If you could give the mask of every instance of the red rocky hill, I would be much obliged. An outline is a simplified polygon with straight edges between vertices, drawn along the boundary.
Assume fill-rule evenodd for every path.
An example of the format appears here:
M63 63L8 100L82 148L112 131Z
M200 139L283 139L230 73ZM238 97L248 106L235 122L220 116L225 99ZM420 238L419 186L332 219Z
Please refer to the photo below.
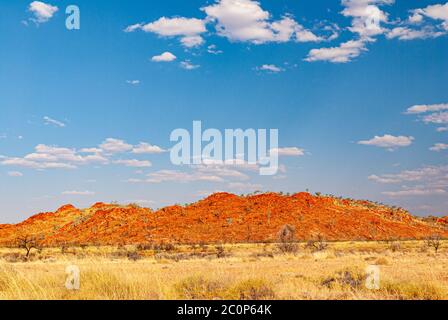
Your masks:
M402 209L392 208L367 201L360 201L300 193L289 196L273 193L262 194L242 197L226 193L217 193L191 205L166 207L157 211L132 205L124 206L110 204L98 203L88 209L78 209L70 205L63 206L55 212L38 214L16 225L0 225L0 245L11 245L19 236L31 236L37 238L43 245L80 244L108 245L113 244L135 244L157 242L192 243L207 242L234 242L275 241L278 231L286 223L295 227L297 240L307 240L321 235L328 240L384 240L396 238L407 239L419 239L436 234L448 236L446 219L427 221L414 217Z

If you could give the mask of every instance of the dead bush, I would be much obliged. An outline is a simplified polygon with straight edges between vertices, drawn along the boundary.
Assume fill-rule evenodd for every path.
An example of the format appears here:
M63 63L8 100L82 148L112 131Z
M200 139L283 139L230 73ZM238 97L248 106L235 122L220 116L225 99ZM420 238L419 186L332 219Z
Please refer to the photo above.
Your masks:
M437 234L435 235L433 235L427 238L425 242L427 247L429 248L433 248L435 252L436 255L441 245L441 236Z
M295 233L296 231L294 226L288 225L284 225L280 230L277 237L278 241L278 242L277 246L280 251L284 253L296 253L298 250L298 246L296 242L295 244Z
M309 249L314 252L324 251L328 246L328 244L325 240L323 236L319 234L315 239L313 239L309 240L305 246L306 249Z
M190 277L183 280L179 283L175 285L175 290L180 299L195 300L209 300L221 297L225 291L225 287L223 283L216 281L209 280L201 276L193 276L195 277Z

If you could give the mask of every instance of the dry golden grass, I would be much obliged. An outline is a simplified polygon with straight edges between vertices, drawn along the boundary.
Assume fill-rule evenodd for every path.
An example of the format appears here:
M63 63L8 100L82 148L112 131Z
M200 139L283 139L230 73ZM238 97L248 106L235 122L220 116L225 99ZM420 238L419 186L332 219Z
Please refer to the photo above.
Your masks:
M224 257L218 258L216 246L178 246L173 250L156 252L132 246L121 247L55 248L46 248L40 252L34 251L29 261L23 261L23 252L19 249L0 249L0 299L237 299L448 299L448 243L443 243L437 255L418 241L400 242L400 249L392 250L389 243L371 242L349 242L331 243L325 251L311 252L301 244L296 254L281 254L275 244L245 244L224 246ZM369 265L377 265L380 269L380 290L370 290L365 287L365 268ZM65 269L69 264L80 267L80 290L67 290L65 286L66 276Z

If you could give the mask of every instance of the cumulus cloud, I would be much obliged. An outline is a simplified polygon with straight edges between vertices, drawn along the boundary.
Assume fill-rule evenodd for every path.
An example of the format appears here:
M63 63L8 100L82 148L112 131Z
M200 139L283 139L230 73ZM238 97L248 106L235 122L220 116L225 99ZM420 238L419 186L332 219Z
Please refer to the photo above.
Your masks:
M231 41L250 42L256 44L260 44L270 42L286 42L292 40L300 42L310 42L321 41L322 39L300 25L291 16L285 15L281 20L272 21L270 13L262 9L259 2L250 0L219 0L214 4L201 8L207 15L207 19L216 23L215 29L218 35L225 37Z
M173 54L170 52L165 52L159 55L154 56L150 59L154 62L170 62L176 60L177 57Z
M64 122L54 119L51 118L47 116L46 115L43 119L45 124L48 125L53 125L61 128L66 127L66 124Z
M39 1L34 1L29 4L28 10L35 16L31 20L37 24L44 23L50 20L58 10L58 6L53 6L49 4Z
M133 146L120 139L108 138L99 146L104 152L111 153L120 153L129 151L133 149Z
M35 147L35 151L22 157L8 157L4 156L0 157L0 165L9 166L23 167L41 170L48 169L74 169L80 166L91 165L106 165L110 163L121 164L130 167L150 167L152 162L145 160L124 160L120 159L116 160L113 159L114 155L123 153L142 154L152 154L166 152L166 150L154 145L143 142L134 146L119 139L107 138L100 146L92 148L82 148L79 150L72 148L59 147L40 144Z
M447 124L448 122L448 112L442 112L438 113L434 113L423 117L423 121L428 124L428 123L439 124Z
M393 174L371 175L368 179L372 181L384 184L392 184L415 183L418 187L418 185L427 187L429 189L442 189L448 187L448 166L426 166L421 168L413 170L407 170L397 173Z
M116 164L121 164L126 166L127 167L144 168L153 166L151 165L153 164L149 161L145 160L140 160L133 159L129 160L117 160L113 162Z
M444 165L440 166L427 166L413 170L407 170L394 174L372 175L368 177L369 180L383 184L407 184L402 186L400 190L390 191L382 193L391 196L404 196L421 195L419 196L430 195L445 194L448 187L448 166Z
M279 148L271 149L270 152L272 153L276 153L280 156L301 156L305 155L305 151L306 150L295 147L288 147L284 148Z
M406 147L411 145L414 139L414 137L408 136L410 137L404 136L396 136L385 134L387 135L381 136L376 136L373 138L369 140L359 141L358 144L378 147L387 148L390 150L392 150L399 147Z
M141 142L141 143L136 146L132 149L132 153L137 154L155 154L167 152L167 151L160 147L155 145L152 145L148 143Z
M322 61L326 61L334 63L346 63L351 61L355 58L359 56L363 51L367 51L366 45L366 41L356 40L351 40L341 44L341 45L337 47L333 47L316 49L312 49L304 60L309 62Z
M392 39L397 38L400 40L412 40L419 39L436 38L441 36L445 34L445 32L441 32L436 30L430 26L420 29L414 29L407 27L397 27L387 32L386 36L388 39Z
M445 150L447 150L448 148L448 144L442 143L437 143L432 147L429 149L432 151L439 152Z
M441 21L441 27L448 31L448 2L444 4L440 4L430 5L425 8L417 9L413 10L411 16L408 20L412 23L420 23L424 20L424 16L431 19Z
M256 70L260 71L264 71L272 73L279 73L284 71L284 69L275 65L271 64L264 64L261 66L256 68Z
M137 30L141 30L145 32L151 32L163 37L180 37L181 44L189 48L201 45L203 41L201 34L206 32L206 22L203 20L195 18L176 17L172 18L162 17L161 18L153 22L145 24L140 23L131 25L126 28L124 32L133 32Z
M342 0L342 4L345 9L341 12L344 16L352 18L352 24L349 30L354 33L356 33L363 39L382 34L387 30L380 25L387 22L388 22L388 15L378 7L385 5L389 5L394 3L394 0Z
M407 109L406 114L418 114L430 112L437 112L439 111L448 110L448 104L434 104L430 105L415 105Z

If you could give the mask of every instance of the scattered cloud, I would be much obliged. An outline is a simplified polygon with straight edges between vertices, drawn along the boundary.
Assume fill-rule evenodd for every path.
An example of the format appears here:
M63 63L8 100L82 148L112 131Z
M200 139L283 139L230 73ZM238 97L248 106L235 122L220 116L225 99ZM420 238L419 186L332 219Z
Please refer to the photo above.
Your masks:
M171 182L184 183L197 181L216 182L223 182L224 180L219 176L200 173L190 173L173 170L163 170L148 174L148 179L146 179L146 182L155 183L167 182Z
M387 191L382 193L391 197L408 196L419 196L445 194L448 187L448 166L443 165L441 166L427 166L413 170L407 170L394 174L372 175L368 177L369 180L383 184L407 184L401 186L401 190Z
M430 5L425 8L416 9L412 11L412 15L410 16L409 21L411 23L418 24L423 22L424 17L429 18L435 20L441 21L440 27L448 31L448 2L444 4L440 4Z
M350 31L359 35L362 40L374 36L382 34L387 30L380 25L388 22L388 14L381 10L379 6L393 4L396 0L342 0L342 4L345 8L341 13L346 17L352 17L352 24L349 28Z
M50 20L58 10L58 6L53 6L49 4L39 1L34 1L29 4L28 10L34 15L34 18L29 19L37 24L44 23Z
M61 128L66 127L66 124L64 122L57 120L51 118L47 116L46 115L43 119L45 124L48 125L53 125Z
M386 36L388 39L392 39L397 38L400 40L410 40L421 39L436 38L441 36L445 34L445 32L441 32L436 30L430 26L426 27L418 30L407 27L398 27L394 28L387 33Z
M167 150L165 150L158 146L147 143L142 142L136 146L132 149L132 153L137 154L157 154L167 152Z
M211 54L218 55L223 53L223 51L218 49L216 45L212 44L207 47L207 52Z
M264 64L261 66L256 68L256 70L261 71L265 71L271 73L279 73L284 71L284 69L275 65L271 64Z
M170 52L165 52L159 55L153 56L151 59L151 61L156 62L171 62L175 60L176 60L177 57L173 54Z
M394 191L383 192L384 195L386 195L390 197L410 197L419 196L440 195L448 193L443 189L410 189L406 190Z
M344 43L337 47L333 47L316 49L312 49L304 60L310 62L322 61L326 61L334 63L346 63L351 61L355 58L359 56L363 51L367 51L366 45L366 41L356 40L351 40Z
M430 112L437 112L439 111L448 110L448 104L435 104L431 105L415 105L407 109L406 114L420 114Z
M9 175L7 176L14 177L22 177L23 175L24 174L18 171L11 171L7 173Z
M126 80L126 83L132 85L136 86L140 84L140 80Z
M195 18L176 17L172 18L163 17L153 22L145 24L140 23L131 25L126 28L124 32L133 32L137 30L154 33L162 37L180 37L180 41L183 46L190 48L201 45L203 41L201 34L206 32L206 22L203 20Z
M144 168L153 166L151 165L153 164L149 161L145 160L139 160L134 159L130 160L117 160L113 162L116 164L121 164L126 166L127 167Z
M381 136L376 136L373 138L369 140L359 141L358 144L386 148L390 150L394 150L396 148L402 147L406 147L411 145L414 139L414 137L400 136L396 136L385 134L387 135Z
M432 151L439 152L445 150L447 150L448 148L448 144L442 143L437 143L432 147L429 149Z
M201 66L199 65L195 65L190 62L191 61L185 60L180 63L181 68L185 69L186 70L192 70L197 69Z
M280 156L303 156L305 155L305 151L306 150L295 147L288 147L284 148L279 148L271 149L270 152L272 153L276 153Z
M439 127L438 129L437 127L437 132L444 132L448 131L448 127Z
M99 146L104 152L109 153L120 153L129 151L133 149L133 146L127 143L120 139L108 138Z
M216 23L215 28L218 35L226 38L231 41L248 42L256 44L261 44L269 42L285 42L293 40L300 42L312 42L321 41L322 39L300 25L289 15L285 14L282 19L274 21L271 18L271 13L262 9L259 2L250 0L218 0L215 4L204 7L201 10L205 12L209 21Z
M134 146L119 139L107 138L99 147L89 148L82 148L78 150L64 147L50 146L44 144L40 144L35 147L35 152L27 154L23 157L0 157L0 165L9 166L23 167L41 170L48 169L74 169L78 167L91 164L96 165L106 165L110 163L121 164L130 167L150 167L152 162L141 160L121 160L123 159L113 160L113 156L117 154L127 153L138 154L153 154L166 152L166 150L154 145L143 142Z
M230 182L232 183L228 183L227 186L230 190L235 191L256 191L261 189L264 187L260 184L247 183L237 182Z
M95 192L89 191L66 191L62 192L62 195L77 196L91 196L95 195Z
M135 204L143 206L150 206L155 204L155 201L151 200L125 200L127 201L123 201L123 203L134 204Z
M441 112L439 113L434 113L423 117L423 121L428 124L428 123L439 124L448 124L448 112Z

